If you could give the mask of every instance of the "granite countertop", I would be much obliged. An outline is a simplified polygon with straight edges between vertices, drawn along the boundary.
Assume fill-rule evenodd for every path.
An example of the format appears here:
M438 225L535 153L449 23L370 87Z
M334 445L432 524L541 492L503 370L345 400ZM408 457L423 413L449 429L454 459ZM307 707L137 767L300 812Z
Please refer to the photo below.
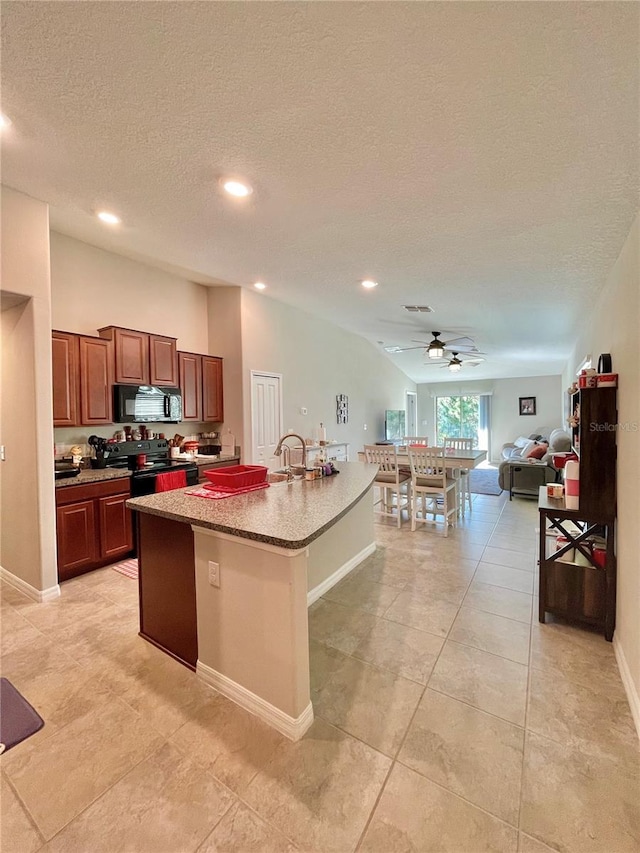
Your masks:
M195 464L199 466L221 462L234 461L239 462L240 458L238 454L221 454L213 456L199 456L194 460Z
M97 482L121 478L129 478L132 472L130 470L121 468L117 469L111 468L103 469L86 469L81 471L79 475L71 477L55 480L55 485L56 489L77 485L84 485Z
M187 494L193 487L131 499L127 503L128 508L174 520L289 549L303 548L318 537L348 511L370 487L378 471L378 466L359 462L340 463L338 475L311 481L301 480L272 484L269 488L218 500L213 500Z

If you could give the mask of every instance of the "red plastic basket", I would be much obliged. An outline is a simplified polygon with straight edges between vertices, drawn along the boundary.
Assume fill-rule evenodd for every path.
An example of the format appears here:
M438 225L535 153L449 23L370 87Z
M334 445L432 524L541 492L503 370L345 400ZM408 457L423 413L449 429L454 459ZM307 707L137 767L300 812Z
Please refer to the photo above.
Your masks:
M211 469L204 472L205 477L220 491L234 491L238 489L256 485L265 482L267 477L268 468L264 466L254 466L238 465L217 469Z

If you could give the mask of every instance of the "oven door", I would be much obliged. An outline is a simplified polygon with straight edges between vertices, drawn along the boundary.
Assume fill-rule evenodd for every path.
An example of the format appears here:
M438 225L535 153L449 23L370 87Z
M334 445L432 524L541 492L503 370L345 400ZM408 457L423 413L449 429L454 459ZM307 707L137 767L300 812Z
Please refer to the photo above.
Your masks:
M159 474L177 470L184 470L186 474L186 486L193 486L198 484L198 470L196 465L186 465L181 467L174 466L161 469L146 471L135 471L131 477L131 497L139 497L154 494L156 487L156 479Z

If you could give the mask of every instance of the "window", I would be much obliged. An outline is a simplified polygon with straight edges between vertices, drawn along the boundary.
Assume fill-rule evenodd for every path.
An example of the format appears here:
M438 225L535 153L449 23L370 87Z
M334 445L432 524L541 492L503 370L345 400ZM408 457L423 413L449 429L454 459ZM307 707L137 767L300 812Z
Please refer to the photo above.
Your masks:
M448 396L436 397L436 440L438 445L442 444L445 437L472 437L474 441L474 447L489 450L490 397L487 393L482 395Z

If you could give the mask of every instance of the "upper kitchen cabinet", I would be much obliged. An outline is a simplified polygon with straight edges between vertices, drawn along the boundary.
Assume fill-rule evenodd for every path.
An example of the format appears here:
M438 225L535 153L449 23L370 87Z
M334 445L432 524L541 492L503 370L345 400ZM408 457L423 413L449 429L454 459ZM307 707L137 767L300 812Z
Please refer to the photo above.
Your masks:
M112 424L112 391L113 377L111 344L108 340L58 331L53 331L52 336L53 412L54 427L68 426Z
M111 342L104 339L85 336L79 336L80 392L80 423L90 425L111 424L113 420L112 396L113 374L113 360Z
M108 326L98 330L101 337L113 342L115 382L119 384L178 386L178 373L176 347L176 339L149 333L112 326Z
M183 421L214 422L222 422L224 418L223 407L223 358L178 351L179 383L183 400Z
M182 420L202 422L202 355L185 352L178 352L179 385L182 395L183 411Z
M202 396L203 422L220 422L224 421L223 398L223 358L208 356L202 356Z
M79 422L79 347L78 336L70 333L54 331L52 335L53 406L53 423L55 427L76 426Z

